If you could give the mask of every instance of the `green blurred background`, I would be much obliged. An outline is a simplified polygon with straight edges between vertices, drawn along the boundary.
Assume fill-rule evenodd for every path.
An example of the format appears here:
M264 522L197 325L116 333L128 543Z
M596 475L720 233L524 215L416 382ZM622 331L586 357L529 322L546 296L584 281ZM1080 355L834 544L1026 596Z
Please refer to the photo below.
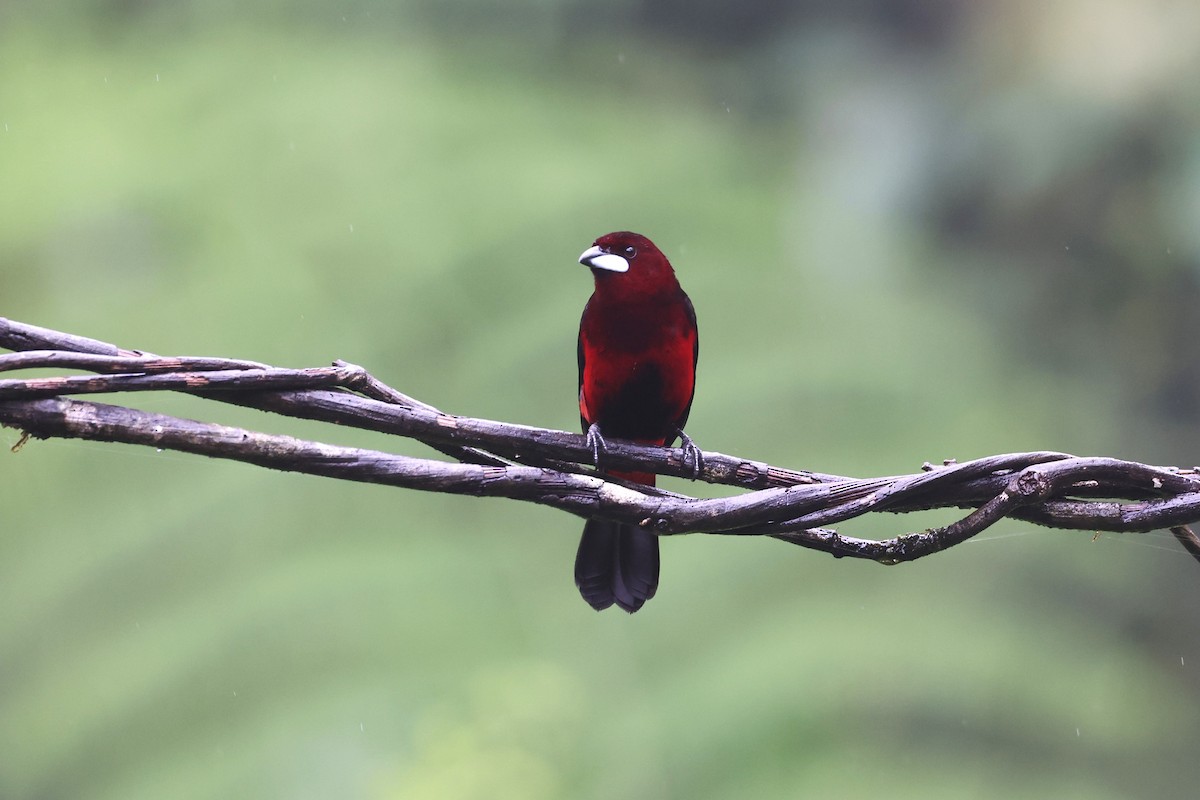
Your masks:
M685 2L673 0L173 2L97 0L0 5L0 315L161 353L245 357L293 367L351 359L402 390L455 413L575 430L575 329L591 280L574 259L599 234L624 227L649 234L674 261L701 321L700 383L689 430L704 447L799 468L868 476L916 470L922 462L1042 448L1188 466L1196 462L1200 399L1200 7L1190 0ZM1200 782L1200 568L1165 535L1099 537L1008 523L948 553L894 569L838 560L772 541L687 537L665 541L661 594L636 616L590 611L571 584L579 520L542 508L349 484L116 445L50 440L8 454L17 432L0 433L0 798L1123 798L1190 798ZM142 407L338 442L425 455L419 446L155 394L137 398ZM882 537L944 521L937 515L857 520L843 532Z

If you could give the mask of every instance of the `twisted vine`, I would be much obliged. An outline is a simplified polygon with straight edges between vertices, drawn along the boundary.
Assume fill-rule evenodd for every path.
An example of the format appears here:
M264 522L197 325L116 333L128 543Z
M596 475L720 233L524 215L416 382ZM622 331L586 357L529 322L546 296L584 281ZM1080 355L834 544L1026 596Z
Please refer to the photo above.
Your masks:
M916 474L863 479L781 467L706 450L698 476L679 450L610 440L604 466L690 478L746 489L732 498L698 498L622 481L594 470L591 450L583 435L448 414L385 385L359 366L340 361L326 368L285 369L238 359L159 356L0 317L0 346L15 352L0 356L0 373L32 369L77 370L91 374L0 379L0 424L23 430L22 439L60 437L135 444L245 462L274 469L430 491L511 498L551 506L582 517L599 517L640 525L663 535L694 533L768 536L815 550L890 564L914 560L962 543L1007 516L1053 528L1136 533L1168 528L1192 556L1200 560L1200 539L1186 526L1200 519L1200 478L1196 471L1101 457L1079 457L1052 451L997 455L962 463L927 464ZM414 439L450 457L451 461L398 455L371 449L349 448L84 400L80 396L167 390L290 416L348 426ZM968 512L952 524L880 540L849 537L827 527L870 513L902 513L950 507Z

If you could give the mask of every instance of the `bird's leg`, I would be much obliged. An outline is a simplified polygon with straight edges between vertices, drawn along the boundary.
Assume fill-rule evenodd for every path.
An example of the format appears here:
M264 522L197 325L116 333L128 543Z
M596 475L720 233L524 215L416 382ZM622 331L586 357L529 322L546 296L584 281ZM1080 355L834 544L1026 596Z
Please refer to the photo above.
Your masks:
M599 423L592 423L588 429L586 436L586 442L591 447L593 456L593 463L598 469L600 466L601 456L605 451L607 447L607 443L601 433Z
M681 441L681 447L683 451L683 460L686 467L690 461L692 467L693 479L699 478L703 468L703 456L701 450L692 439L681 428L677 430L677 434Z

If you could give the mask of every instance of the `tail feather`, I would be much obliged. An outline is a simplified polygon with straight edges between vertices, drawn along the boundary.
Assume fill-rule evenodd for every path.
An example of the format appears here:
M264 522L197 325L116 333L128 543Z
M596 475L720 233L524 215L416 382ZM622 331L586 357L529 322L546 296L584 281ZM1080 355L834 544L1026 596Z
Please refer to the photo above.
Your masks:
M656 593L659 575L659 552L658 539L654 534L629 525L599 520L589 520L585 526L576 557L575 580L582 596L595 610L602 610L614 604L632 614Z

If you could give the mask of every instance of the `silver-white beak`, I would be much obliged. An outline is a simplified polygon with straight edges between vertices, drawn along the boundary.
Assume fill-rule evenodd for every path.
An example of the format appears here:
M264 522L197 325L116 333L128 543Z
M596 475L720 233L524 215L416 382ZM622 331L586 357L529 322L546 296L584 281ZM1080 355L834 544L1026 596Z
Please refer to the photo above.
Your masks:
M589 267L607 270L615 272L627 272L629 268L629 262L621 256L605 252L598 246L593 246L584 252L579 259L579 263Z

